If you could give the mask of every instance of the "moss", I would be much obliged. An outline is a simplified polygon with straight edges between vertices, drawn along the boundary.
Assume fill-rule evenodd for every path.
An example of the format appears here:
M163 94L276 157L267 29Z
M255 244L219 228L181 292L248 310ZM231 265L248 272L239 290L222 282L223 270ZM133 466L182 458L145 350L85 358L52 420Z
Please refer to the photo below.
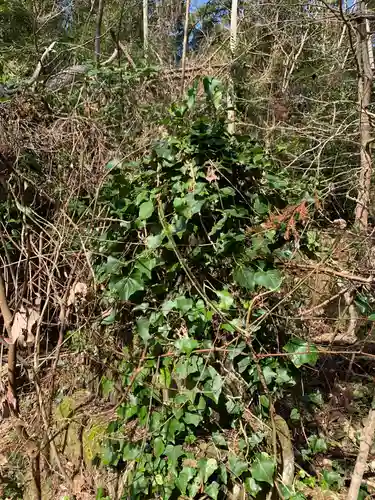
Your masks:
M98 421L95 423L93 423L84 430L82 438L83 440L83 448L84 460L87 465L92 462L95 457L100 453L102 441L106 434L107 427L107 423Z
M64 419L71 417L75 406L75 402L73 398L71 397L64 397L61 402L57 407L56 410L56 414L57 420Z

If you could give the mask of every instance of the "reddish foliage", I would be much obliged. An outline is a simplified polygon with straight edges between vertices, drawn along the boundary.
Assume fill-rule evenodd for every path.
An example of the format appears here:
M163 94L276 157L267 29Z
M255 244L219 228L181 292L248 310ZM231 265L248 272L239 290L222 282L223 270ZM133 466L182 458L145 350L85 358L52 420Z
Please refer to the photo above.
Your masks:
M283 223L286 223L286 229L284 237L287 240L291 239L290 238L291 233L297 241L299 239L299 235L296 227L296 223L299 222L306 223L308 219L308 212L307 203L304 199L300 204L286 207L280 214L276 215L271 215L268 221L261 225L265 229L279 229Z

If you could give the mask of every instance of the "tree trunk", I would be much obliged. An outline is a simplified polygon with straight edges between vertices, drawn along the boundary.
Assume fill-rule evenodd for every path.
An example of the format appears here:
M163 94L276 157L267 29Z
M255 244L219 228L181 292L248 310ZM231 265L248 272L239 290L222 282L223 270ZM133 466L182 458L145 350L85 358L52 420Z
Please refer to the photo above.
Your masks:
M18 407L16 388L16 363L17 347L16 342L13 342L11 329L13 316L9 308L6 296L4 281L0 270L0 311L3 317L4 325L10 341L11 342L8 346L8 377L7 400L10 409L17 413Z
M143 0L143 35L144 55L147 60L148 55L149 45L148 24L148 0Z
M99 66L100 64L100 56L101 48L100 50L101 38L101 31L102 23L104 8L104 0L99 0L98 11L96 26L95 41L95 55L96 65Z
M230 38L231 62L231 71L229 81L229 85L227 97L228 128L228 133L235 134L235 95L234 91L233 70L233 63L235 55L237 44L237 22L238 0L232 0L231 13Z
M363 231L367 230L368 218L368 210L370 193L372 169L371 142L372 144L372 129L369 118L368 112L368 108L371 102L371 98L373 79L373 51L368 28L368 20L360 18L358 23L357 36L357 58L359 70L358 81L358 97L360 108L360 171L358 183L358 188L357 203L355 213L355 221L359 228ZM364 2L359 3L359 13L365 14L366 10L366 6Z
M182 94L184 92L185 80L186 58L187 56L188 40L189 16L190 6L190 0L186 0L185 19L184 27L183 48L181 66L182 66L181 85L181 90Z

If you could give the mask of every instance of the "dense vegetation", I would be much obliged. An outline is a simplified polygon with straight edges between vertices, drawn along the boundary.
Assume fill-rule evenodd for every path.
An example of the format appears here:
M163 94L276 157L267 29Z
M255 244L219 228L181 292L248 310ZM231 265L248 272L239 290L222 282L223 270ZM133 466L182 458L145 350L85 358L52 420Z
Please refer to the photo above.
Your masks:
M214 1L189 9L185 2L152 2L120 4L101 0L97 4L5 2L0 11L2 85L0 109L0 301L2 336L0 498L65 499L211 498L215 499L276 498L299 500L310 498L369 498L373 493L373 332L374 322L371 162L371 79L366 68L371 62L368 40L371 12L360 16L334 3L240 4L238 21L232 18L233 4Z

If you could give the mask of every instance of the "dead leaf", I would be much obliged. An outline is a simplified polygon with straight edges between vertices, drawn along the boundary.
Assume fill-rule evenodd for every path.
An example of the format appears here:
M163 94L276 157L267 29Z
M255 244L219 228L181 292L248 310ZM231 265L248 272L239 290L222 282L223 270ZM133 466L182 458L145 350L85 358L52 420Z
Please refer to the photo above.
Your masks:
M207 170L206 177L205 177L207 181L211 183L212 182L216 180L219 180L219 178L216 174L214 167L210 165Z
M21 306L20 310L15 314L12 325L11 330L11 338L9 339L9 343L14 343L22 336L24 331L27 331L27 316L25 308Z
M112 314L113 310L113 308L108 308L108 309L102 312L101 317L102 319L106 319L105 318L110 316Z
M22 305L19 310L15 314L11 329L11 337L8 342L14 344L18 340L24 342L26 336L28 343L33 343L34 337L32 330L33 326L38 322L40 316L38 311L35 309L30 307L26 309Z
M10 387L8 386L7 392L6 399L8 403L9 407L16 411L17 407L17 401Z
M342 219L336 219L331 223L337 227L342 230L346 228L347 227L347 223L346 220Z
M85 298L87 295L87 290L88 292L87 285L84 283L80 282L76 282L72 287L69 293L67 304L68 307L74 304L75 304L77 296L82 296L80 297Z

